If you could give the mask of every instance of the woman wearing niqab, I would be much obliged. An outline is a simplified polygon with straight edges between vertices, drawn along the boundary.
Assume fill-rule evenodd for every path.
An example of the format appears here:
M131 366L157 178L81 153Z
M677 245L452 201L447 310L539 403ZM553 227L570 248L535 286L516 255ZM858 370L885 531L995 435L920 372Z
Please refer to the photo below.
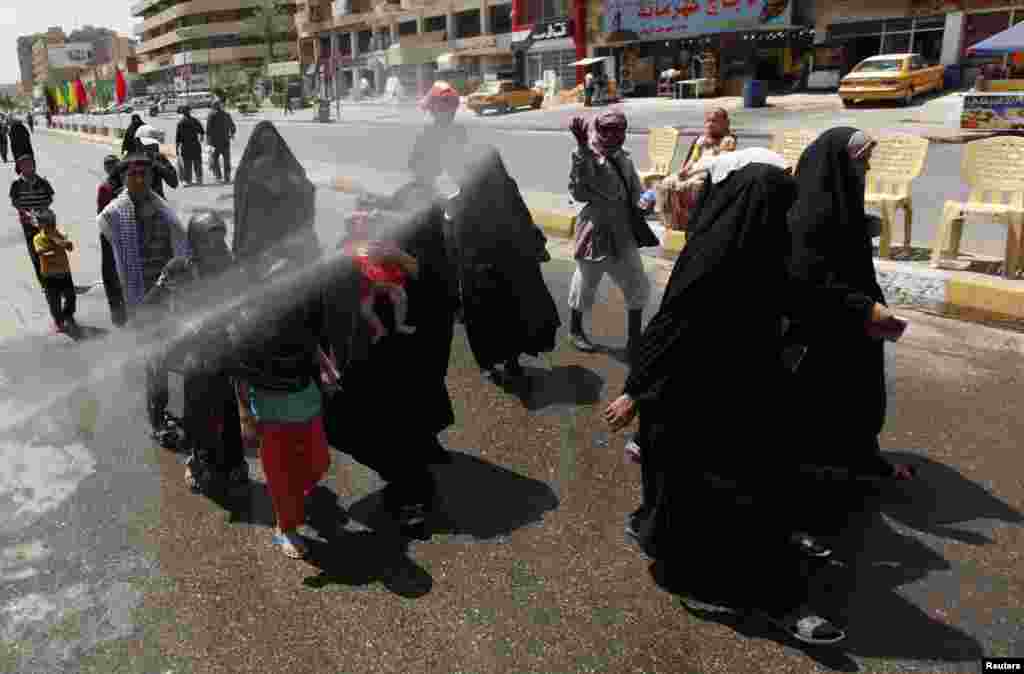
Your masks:
M791 339L807 347L804 358L794 373L794 408L800 411L795 422L803 439L800 450L806 463L845 468L855 475L908 479L914 473L909 466L894 466L881 456L878 439L886 416L884 341L871 335L873 325L883 325L891 319L873 264L872 236L877 236L864 212L865 177L874 141L857 129L839 126L824 133L805 150L797 165L798 198L788 216L792 245L789 263L793 303L789 311L795 324Z
M831 643L844 635L807 607L807 582L802 570L800 549L790 543L787 521L779 518L770 493L795 468L783 453L767 450L766 439L782 434L780 392L783 383L780 338L786 287L787 211L797 195L794 181L782 170L782 157L751 155L752 163L733 158L727 170L713 171L694 211L687 244L675 264L658 311L642 334L622 395L604 413L613 431L625 427L638 409L641 418L643 506L631 516L629 530L665 572L669 587L714 603L759 612L786 628L794 637L815 643ZM759 559L756 579L750 570L751 551ZM757 297L751 300L751 278L757 279ZM686 550L689 541L700 541L700 551Z
M546 257L546 238L534 222L515 181L509 175L497 150L490 145L468 149L456 176L460 190L447 201L445 215L456 254L465 329L472 351L481 369L488 371L503 363L505 376L521 376L519 354L536 355L554 350L560 321L557 308L541 273L540 264Z
M308 178L305 171L272 123L264 121L259 123L253 130L236 173L234 191L234 209L236 221L232 249L237 259L249 260L267 250L286 237L294 239L297 244L306 244L304 252L296 249L296 254L311 260L319 257L320 244L314 228L315 212L315 186Z
M366 322L351 323L345 313L330 330L330 345L342 370L342 392L328 401L327 432L332 445L378 473L388 484L384 491L383 506L403 525L421 525L435 502L436 485L428 466L449 461L436 435L454 422L454 412L446 383L458 297L458 286L445 238L444 208L437 202L427 198L420 184L400 191L404 199L375 199L377 207L386 212L386 222L375 233L417 259L418 276L407 281L408 308L407 323L417 328L414 334L395 333L392 308L386 301L378 301L376 310L390 333L378 342L371 343ZM345 273L333 280L329 294L345 307L358 303L358 271L350 265ZM329 309L328 322L337 313Z

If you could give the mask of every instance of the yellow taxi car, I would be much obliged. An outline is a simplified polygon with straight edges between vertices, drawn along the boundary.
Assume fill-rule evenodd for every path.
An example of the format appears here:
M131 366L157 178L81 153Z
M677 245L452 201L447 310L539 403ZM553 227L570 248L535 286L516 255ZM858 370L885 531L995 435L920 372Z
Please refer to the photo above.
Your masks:
M861 62L840 81L838 93L844 105L850 106L859 101L892 100L899 101L909 106L914 96L931 91L939 91L943 87L945 67L941 65L929 66L919 54L906 53L881 55L868 58Z
M478 90L467 98L466 106L478 115L487 110L495 110L502 113L506 113L514 109L528 106L535 109L540 109L544 96L543 90L536 88L528 88L511 80L485 81Z

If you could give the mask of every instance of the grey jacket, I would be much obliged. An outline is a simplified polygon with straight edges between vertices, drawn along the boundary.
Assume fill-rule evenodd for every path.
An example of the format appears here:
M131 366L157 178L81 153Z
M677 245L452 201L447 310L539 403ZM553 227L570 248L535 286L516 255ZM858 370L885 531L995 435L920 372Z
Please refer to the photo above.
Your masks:
M619 257L624 251L637 246L630 224L633 206L629 201L638 201L644 189L628 151L621 150L606 159L587 149L573 153L569 189L573 199L586 204L577 217L575 232L575 259L599 261L609 257ZM629 184L628 192L623 177ZM612 162L618 166L618 172Z

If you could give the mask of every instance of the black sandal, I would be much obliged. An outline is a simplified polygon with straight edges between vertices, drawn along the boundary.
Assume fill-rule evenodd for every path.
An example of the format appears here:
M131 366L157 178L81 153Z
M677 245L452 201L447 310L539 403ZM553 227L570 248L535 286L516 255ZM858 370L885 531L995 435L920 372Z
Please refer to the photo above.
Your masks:
M791 636L801 642L814 645L831 645L846 639L846 632L835 625L825 618L814 613L807 608L803 607L791 615L781 618L775 617L761 611L755 612L761 617L786 632Z

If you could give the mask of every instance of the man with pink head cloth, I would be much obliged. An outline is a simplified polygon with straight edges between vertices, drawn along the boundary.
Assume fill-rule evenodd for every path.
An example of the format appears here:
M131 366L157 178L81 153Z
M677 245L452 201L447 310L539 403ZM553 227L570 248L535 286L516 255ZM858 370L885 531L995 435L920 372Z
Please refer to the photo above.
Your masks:
M613 109L601 113L588 124L580 116L573 119L569 127L579 146L574 153L569 185L572 198L586 204L577 217L575 232L575 257L577 264L572 280L569 299L571 311L570 340L577 349L587 352L596 350L583 330L583 317L593 306L599 284L607 272L624 294L628 311L628 350L630 358L641 334L642 312L650 298L651 286L642 264L639 248L660 245L641 214L640 201L643 189L631 158L623 148L626 137L627 120L621 111Z
M462 151L467 142L466 128L453 123L461 101L460 93L448 82L439 81L434 84L420 103L419 108L429 114L432 123L425 127L417 139L410 157L409 168L417 181L432 185L449 164L450 160L461 157Z

